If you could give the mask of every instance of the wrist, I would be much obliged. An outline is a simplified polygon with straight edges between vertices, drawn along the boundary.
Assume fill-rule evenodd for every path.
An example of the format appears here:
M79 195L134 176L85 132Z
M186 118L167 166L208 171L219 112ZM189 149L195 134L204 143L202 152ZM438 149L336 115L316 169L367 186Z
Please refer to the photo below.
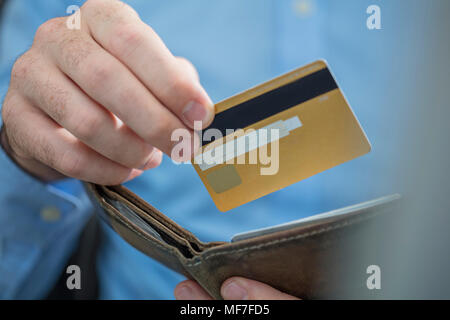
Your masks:
M44 182L49 182L65 178L63 175L51 168L34 159L21 157L14 151L10 144L6 129L3 125L0 132L0 145L3 150L8 157L21 169L30 175Z

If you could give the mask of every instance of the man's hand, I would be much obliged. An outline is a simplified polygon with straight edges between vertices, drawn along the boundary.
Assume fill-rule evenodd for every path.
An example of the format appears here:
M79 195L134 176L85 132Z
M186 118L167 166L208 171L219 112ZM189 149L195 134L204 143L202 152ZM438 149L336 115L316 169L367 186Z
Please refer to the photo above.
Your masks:
M5 129L2 134L2 145L17 163L32 174L46 181L66 176L105 185L115 185L127 181L160 164L163 152L169 155L177 142L171 141L172 131L182 128L190 131L192 138L191 144L198 148L199 142L193 131L194 121L202 121L205 128L212 122L214 115L212 103L199 81L196 71L188 61L173 56L155 32L139 18L136 12L126 4L115 0L88 0L81 9L81 30L70 30L67 26L67 18L57 18L44 23L37 31L33 45L14 65L10 85L2 111Z
M297 298L281 292L265 284L256 281L238 277L233 277L224 282L221 288L221 295L226 300L300 300ZM194 281L188 280L178 284L175 290L175 296L177 300L212 300L211 296Z

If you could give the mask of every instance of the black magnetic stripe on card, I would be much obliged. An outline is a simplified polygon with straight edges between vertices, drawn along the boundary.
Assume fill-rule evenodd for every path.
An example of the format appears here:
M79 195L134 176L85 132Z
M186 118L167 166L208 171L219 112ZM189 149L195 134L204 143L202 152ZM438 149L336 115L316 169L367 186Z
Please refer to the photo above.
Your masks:
M328 68L325 68L273 90L256 97L217 114L214 121L208 129L218 129L225 137L227 128L232 130L242 129L267 118L282 112L307 101L338 88L337 84L330 72ZM203 146L211 143L214 139L211 141L202 141Z

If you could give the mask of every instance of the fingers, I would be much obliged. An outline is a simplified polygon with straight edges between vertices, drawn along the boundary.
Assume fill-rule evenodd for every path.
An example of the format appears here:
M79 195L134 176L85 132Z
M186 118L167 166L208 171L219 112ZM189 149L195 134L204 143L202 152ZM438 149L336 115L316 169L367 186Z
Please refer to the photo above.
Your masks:
M166 108L141 84L127 68L87 36L80 34L78 39L74 42L54 42L49 45L53 59L57 66L85 92L93 99L113 113L145 141L170 155L174 143L171 140L171 133L177 129L183 128L187 130L183 123ZM83 47L84 53L80 53L79 47Z
M110 113L86 95L69 79L56 68L42 58L39 64L35 63L29 63L29 59L26 54L16 65L14 75L20 74L21 64L27 65L27 72L26 79L13 79L15 85L20 87L21 91L33 105L37 106L61 126L65 128L76 137L93 149L104 156L126 167L146 170L151 169L155 161L161 158L160 151L151 146L141 139L131 130Z
M221 295L226 300L300 300L297 298L281 292L263 283L239 277L233 277L224 282L221 289ZM179 284L175 289L175 296L177 300L212 300L211 296L196 282L191 280L187 280Z
M28 156L39 161L45 165L56 170L65 176L72 177L77 179L104 185L116 185L140 175L142 171L124 167L108 159L97 153L88 147L63 128L60 127L43 113L42 111L32 106L20 96L17 95L9 99L9 104L14 107L9 107L7 118L7 130L10 143L16 151L20 150L20 156L24 157Z
M89 2L83 9L86 22L93 37L99 44L128 67L155 96L160 101L183 121L189 128L194 128L194 121L202 121L205 128L212 122L214 115L214 110L210 99L198 81L198 77L192 66L186 68L186 61L175 58L155 32L147 25L140 20L136 13L123 3L116 1L101 1Z
M221 293L222 297L226 300L298 300L298 298L288 295L277 290L267 285L260 282L239 277L233 277L224 282L221 289Z
M88 0L82 8L82 25L80 30L68 30L65 18L52 19L38 28L32 48L14 66L8 98L17 100L12 108L10 100L3 108L8 119L4 123L16 149L31 158L24 162L28 168L34 168L36 161L65 175L87 181L103 184L117 184L140 174L145 170L158 166L162 159L162 152L172 156L174 160L182 162L199 148L199 138L192 130L194 120L203 120L204 127L211 122L214 114L211 101L200 84L196 70L187 60L174 57L151 28L144 24L129 6L117 0Z
M197 283L196 282L191 280L187 280L177 285L174 292L175 298L178 300L212 300L212 299L208 293Z

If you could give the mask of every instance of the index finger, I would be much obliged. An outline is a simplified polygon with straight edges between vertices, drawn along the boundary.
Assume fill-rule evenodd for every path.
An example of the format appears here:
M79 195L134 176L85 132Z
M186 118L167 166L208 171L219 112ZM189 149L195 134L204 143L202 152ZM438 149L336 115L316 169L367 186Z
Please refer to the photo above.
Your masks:
M180 67L180 63L172 54L160 38L151 27L142 22L136 12L127 5L121 2L100 0L86 5L84 9L87 24L93 38L104 48L128 67L139 79L162 103L182 120L189 127L194 128L194 121L201 121L204 129L209 125L214 117L214 108L211 100L195 75L186 68Z

